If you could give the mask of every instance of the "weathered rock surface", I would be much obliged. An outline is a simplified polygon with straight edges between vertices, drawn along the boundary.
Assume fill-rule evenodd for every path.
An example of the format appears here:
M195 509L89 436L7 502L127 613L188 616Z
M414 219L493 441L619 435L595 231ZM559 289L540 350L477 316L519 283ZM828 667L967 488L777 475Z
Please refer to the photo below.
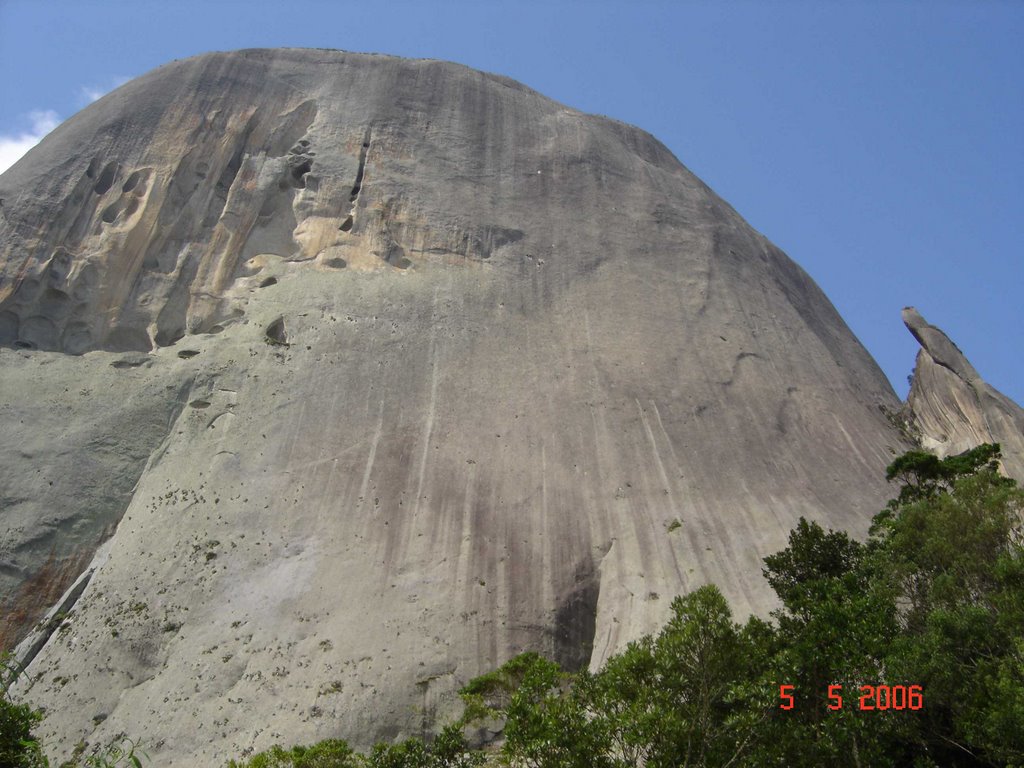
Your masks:
M893 454L911 446L886 416L901 405L882 373L811 279L642 130L561 106L512 81L447 63L304 49L206 55L170 64L127 84L67 121L0 179L0 342L0 382L6 402L0 497L26 504L1 551L9 590L31 575L46 545L70 552L124 512L103 561L64 622L32 663L28 698L49 710L43 733L57 754L125 732L142 737L158 765L214 765L247 749L341 735L362 746L377 738L421 733L457 709L453 690L525 648L548 653L571 667L593 664L664 620L671 596L709 581L718 582L741 614L770 607L759 558L781 548L799 515L862 534L891 491L881 478ZM42 540L46 508L60 509ZM98 489L103 515L81 487Z
M916 309L909 307L902 311L904 323L920 344L908 400L923 446L941 456L954 455L983 443L1000 443L1003 451L1003 467L1009 476L1024 483L1024 409L985 382L956 345L939 329L927 323Z
M128 505L144 468L166 439L192 385L189 367L175 357L171 364L147 355L92 353L77 357L59 354L0 348L0 421L4 438L0 445L0 602L7 609L0 612L0 636L5 647L45 610L47 597L55 599L90 559L98 544L112 533Z

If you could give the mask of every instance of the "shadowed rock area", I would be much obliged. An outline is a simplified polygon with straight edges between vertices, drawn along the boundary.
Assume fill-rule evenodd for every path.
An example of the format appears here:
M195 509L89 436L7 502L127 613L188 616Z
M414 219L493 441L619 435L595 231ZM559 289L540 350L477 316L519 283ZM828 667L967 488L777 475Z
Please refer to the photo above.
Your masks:
M11 595L41 571L50 547L62 556L93 549L114 529L90 580L33 661L22 694L48 711L41 735L60 758L80 740L102 744L121 732L142 737L156 765L214 765L250 749L343 736L355 745L422 732L459 711L455 689L528 648L573 666L598 665L614 650L665 621L672 595L715 581L742 614L771 609L760 558L781 548L800 515L861 535L889 495L883 468L912 442L888 416L902 407L883 374L812 280L643 130L562 106L513 81L448 63L316 50L247 50L175 61L125 85L64 123L0 179L0 382L5 445L0 453L3 587Z

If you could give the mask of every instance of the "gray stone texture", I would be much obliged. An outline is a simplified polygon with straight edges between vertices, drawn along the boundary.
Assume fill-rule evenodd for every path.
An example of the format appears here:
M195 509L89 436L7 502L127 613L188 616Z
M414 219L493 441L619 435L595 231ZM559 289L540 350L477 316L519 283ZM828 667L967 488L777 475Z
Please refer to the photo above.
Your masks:
M594 665L665 620L672 597L710 581L720 585L740 616L773 606L759 569L801 515L862 535L889 495L883 468L909 444L886 415L902 407L885 377L813 281L645 131L569 109L505 78L448 63L316 50L250 50L175 61L125 85L61 125L0 179L0 386L3 398L0 498L4 500L3 585L9 592L30 577L46 548L96 547L100 531L117 527L79 600L31 665L26 697L49 711L41 733L59 757L81 739L99 744L121 732L140 737L157 765L216 765L247 750L341 736L362 747L377 739L422 734L458 711L457 687L525 649L538 650L573 668Z
M922 446L942 457L960 453L982 443L999 443L1003 451L1003 468L1008 475L1024 482L1024 409L985 382L954 343L939 329L927 323L916 309L909 307L902 311L904 323L921 345L917 358L908 403L921 434Z

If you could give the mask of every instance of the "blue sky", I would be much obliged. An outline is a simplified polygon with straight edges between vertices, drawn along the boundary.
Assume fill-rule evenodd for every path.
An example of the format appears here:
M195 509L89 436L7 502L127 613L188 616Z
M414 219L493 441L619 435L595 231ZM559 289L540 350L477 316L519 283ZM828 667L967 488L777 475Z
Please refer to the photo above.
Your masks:
M360 2L95 2L0 0L0 159L124 80L173 59L208 51L263 46L309 46L447 59L512 77L569 106L634 123L656 135L684 163L813 276L887 374L899 394L904 396L917 345L902 326L898 310L910 303L951 336L989 383L1024 404L1024 309L1024 2L654 2Z

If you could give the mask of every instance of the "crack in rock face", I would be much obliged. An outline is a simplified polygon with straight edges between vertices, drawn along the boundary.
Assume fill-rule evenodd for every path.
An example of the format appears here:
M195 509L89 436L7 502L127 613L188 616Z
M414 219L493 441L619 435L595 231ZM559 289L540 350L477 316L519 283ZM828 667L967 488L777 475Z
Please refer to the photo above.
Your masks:
M903 407L880 370L811 279L694 176L658 141L640 129L566 108L513 81L449 63L289 48L210 54L171 63L126 84L65 122L0 178L0 430L0 508L8 532L0 541L0 601L42 572L49 551L62 559L109 540L109 554L33 661L19 693L48 711L40 733L59 764L81 739L100 745L123 733L144 735L153 764L218 765L247 751L342 736L361 749L380 739L428 734L461 713L457 688L526 649L574 668L593 667L667 619L672 597L714 581L742 617L773 608L760 558L781 549L800 515L861 536L891 493L883 469L910 441L887 416Z

